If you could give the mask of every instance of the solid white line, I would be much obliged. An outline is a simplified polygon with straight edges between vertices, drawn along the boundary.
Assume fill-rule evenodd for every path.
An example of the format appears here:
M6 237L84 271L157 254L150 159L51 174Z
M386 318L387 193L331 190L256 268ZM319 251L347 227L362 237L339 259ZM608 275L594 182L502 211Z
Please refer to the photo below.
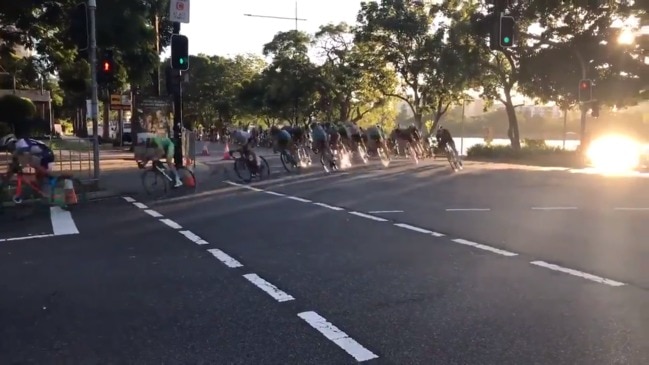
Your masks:
M182 229L182 226L172 220L168 219L160 219L160 223L161 222L170 227L174 229Z
M144 212L150 215L155 218L159 218L164 216L155 210L147 209L148 210L144 210Z
M230 181L223 181L227 184L239 187L246 187L246 185L241 184Z
M50 208L50 217L54 235L62 235L79 234L79 231L69 211L64 210L57 206Z
M221 261L222 263L231 268L234 268L243 267L243 266L240 262L228 255L224 252L218 249L208 249L207 251L211 253L214 257Z
M410 230L415 232L427 234L430 234L436 237L442 237L445 235L440 233L428 230L418 227L403 223L395 223L394 225L398 227Z
M24 240L41 238L54 237L56 236L53 234L41 234L39 235L26 236L20 237L16 237L0 239L0 242L7 242Z
M313 204L318 206L326 208L332 210L337 211L341 211L345 209L338 207L329 205L324 203L314 202Z
M145 204L137 202L133 202L133 205L141 209L148 209L148 205L147 207Z
M123 199L127 202L131 203L135 202L135 199L132 198L127 196L124 196Z
M287 195L271 191L263 191L266 193L270 195L278 196L280 197L284 197Z
M489 211L492 209L488 208L450 208L448 209L445 210L449 212L460 211Z
M380 211L370 211L367 213L372 214L377 214L394 213L402 213L405 211L401 210L386 210L382 211L378 210Z
M248 189L256 192L263 192L264 190L262 189L250 186L247 186Z
M357 361L360 362L378 358L378 356L367 349L360 344L317 313L313 311L304 312L300 313L297 315L328 339L333 342L350 355Z
M279 302L282 302L294 300L294 297L282 291L272 284L263 279L256 274L252 273L243 275L244 279L245 278Z
M529 263L537 266L546 268L552 270L561 272L593 281L596 282L616 287L622 286L626 285L624 283L604 278L576 270L563 267L553 264L542 261L533 261Z
M533 207L530 209L535 210L576 210L579 208L577 207Z
M310 203L313 201L306 199L302 198L293 196L287 196L287 198L293 200L305 203Z
M204 245L209 244L208 242L204 240L200 237L192 232L187 230L183 230L185 231L179 231L179 233L186 237L186 238L199 245Z
M452 239L453 242L473 247L498 254L509 257L517 256L519 254L499 249L489 246L481 244L475 242L462 239Z
M352 211L348 213L354 215L361 217L372 220L382 222L388 221L386 219L378 217L363 213L359 212Z
M648 211L649 209L649 208L642 208L624 207L617 207L613 209L617 211Z

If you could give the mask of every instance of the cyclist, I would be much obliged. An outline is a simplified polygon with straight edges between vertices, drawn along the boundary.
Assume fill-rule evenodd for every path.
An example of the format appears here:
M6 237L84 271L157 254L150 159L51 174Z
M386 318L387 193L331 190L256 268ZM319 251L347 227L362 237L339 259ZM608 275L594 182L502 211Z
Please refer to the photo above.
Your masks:
M50 171L55 160L54 153L47 145L40 141L29 138L25 133L18 133L18 137L12 134L6 135L0 139L0 147L12 153L12 162L8 171L5 175L5 179L10 179L15 172L21 167L27 166L32 167L35 171L36 178L39 185L43 185L44 179L51 176Z
M279 152L280 154L284 151L288 151L295 161L297 161L296 155L297 149L290 131L284 128L281 129L276 126L272 126L270 130L270 134L273 141L273 149Z
M311 135L313 143L313 150L323 153L329 149L328 144L328 135L324 128L318 123L314 122L311 125Z
M242 130L238 129L231 133L231 137L233 141L241 146L238 150L241 154L241 155L245 157L254 173L258 169L257 157L255 153L252 149L253 137L249 132ZM234 151L230 151L231 157Z
M151 139L152 146L157 149L155 159L157 161L164 157L166 161L168 171L171 173L171 178L175 177L175 183L174 187L179 187L183 184L181 180L173 162L175 149L175 145L173 141L168 137L156 136ZM142 164L146 165L148 161L145 160Z
M458 155L456 148L455 143L449 130L440 125L436 133L436 139L440 150L445 151L446 144L448 144L456 155Z
M365 132L367 136L368 144L368 150L375 151L379 148L383 148L384 152L389 156L385 135L383 130L380 125L374 125L376 126L371 126L367 128Z

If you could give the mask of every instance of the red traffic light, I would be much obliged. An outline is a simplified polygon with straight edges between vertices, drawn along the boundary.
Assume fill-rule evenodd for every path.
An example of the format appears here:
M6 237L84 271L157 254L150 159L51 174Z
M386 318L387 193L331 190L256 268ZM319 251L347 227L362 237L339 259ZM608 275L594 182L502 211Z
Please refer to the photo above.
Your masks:
M590 81L582 81L580 84L580 88L584 90L588 89L589 87L590 89Z
M104 61L103 64L103 71L108 72L112 71L111 70L111 66L109 62L108 61Z

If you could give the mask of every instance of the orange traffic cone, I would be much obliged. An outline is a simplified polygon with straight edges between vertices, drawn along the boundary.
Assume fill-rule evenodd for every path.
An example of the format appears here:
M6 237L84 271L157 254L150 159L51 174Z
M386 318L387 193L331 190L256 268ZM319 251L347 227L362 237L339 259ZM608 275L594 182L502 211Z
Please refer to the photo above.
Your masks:
M193 175L192 175L188 173L183 178L183 183L186 187L190 187L192 188L196 186L196 183L194 178Z
M74 189L73 182L71 179L65 179L64 182L64 194L65 204L68 205L73 205L78 203L78 199L76 193Z
M232 156L230 154L229 143L226 142L225 148L224 151L223 160L231 160L232 158Z
M210 155L207 144L204 144L202 151L202 155L204 156L208 156Z

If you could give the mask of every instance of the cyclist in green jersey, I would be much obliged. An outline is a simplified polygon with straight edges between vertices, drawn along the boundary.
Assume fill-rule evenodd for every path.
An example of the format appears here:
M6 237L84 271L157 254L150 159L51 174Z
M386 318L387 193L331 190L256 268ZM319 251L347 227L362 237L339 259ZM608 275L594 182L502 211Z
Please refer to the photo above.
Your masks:
M156 136L151 139L152 144L157 148L156 161L164 157L166 159L167 167L168 169L175 178L176 182L174 187L179 187L183 185L175 168L173 161L174 156L175 146L174 142L168 137L164 137ZM144 161L145 165L149 161Z

